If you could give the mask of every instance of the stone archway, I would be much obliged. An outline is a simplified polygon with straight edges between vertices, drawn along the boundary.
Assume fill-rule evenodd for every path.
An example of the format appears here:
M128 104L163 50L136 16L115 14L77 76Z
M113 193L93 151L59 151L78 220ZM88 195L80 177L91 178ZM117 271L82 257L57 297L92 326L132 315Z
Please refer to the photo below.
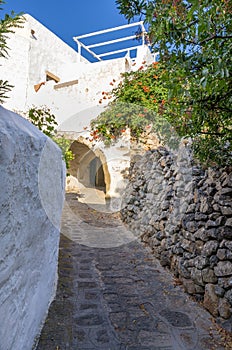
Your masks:
M78 180L78 182L86 187L90 187L95 188L101 190L105 192L106 196L110 188L110 176L108 168L104 154L101 150L97 149L91 150L85 139L80 138L71 144L70 148L75 155L75 159L70 162L70 167L69 171L70 175Z

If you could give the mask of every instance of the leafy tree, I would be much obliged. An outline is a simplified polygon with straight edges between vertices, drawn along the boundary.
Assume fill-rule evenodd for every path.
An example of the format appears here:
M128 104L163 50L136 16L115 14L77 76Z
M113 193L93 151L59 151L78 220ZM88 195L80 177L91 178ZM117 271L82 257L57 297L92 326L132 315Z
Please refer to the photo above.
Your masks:
M0 21L0 58L4 58L6 59L9 55L9 48L7 45L8 34L13 33L15 33L14 32L13 28L20 27L24 21L24 19L21 14L16 14L12 11L11 14L5 14L4 19L3 17ZM13 87L14 86L10 85L8 81L3 81L5 80L0 79L0 103L4 103L4 100L7 98L6 93L10 91ZM0 7L2 4L6 3L2 0L0 0ZM3 10L2 6L0 10Z
M194 144L195 152L201 160L209 163L230 164L232 157L231 143L232 139L231 115L232 111L232 27L232 4L230 0L158 0L154 1L138 0L116 0L120 13L125 15L129 21L138 16L147 23L150 41L154 50L160 52L160 59L166 67L166 73L163 77L164 86L168 89L168 103L166 104L167 114L173 117L171 121L181 135L194 137Z

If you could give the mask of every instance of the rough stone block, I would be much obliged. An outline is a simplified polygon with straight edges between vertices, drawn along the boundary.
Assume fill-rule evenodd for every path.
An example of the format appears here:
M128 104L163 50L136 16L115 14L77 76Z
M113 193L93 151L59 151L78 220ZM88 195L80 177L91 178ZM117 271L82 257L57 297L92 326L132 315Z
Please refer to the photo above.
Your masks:
M218 249L217 254L217 258L218 256L219 260L226 260L226 254L227 250L225 249Z
M209 260L209 264L210 268L214 268L217 264L219 260L217 256L215 255L211 255L213 256L210 256Z
M232 306L232 289L230 290L228 290L225 294L225 298L227 299L231 306Z
M204 282L207 283L216 283L217 281L217 277L216 277L214 272L213 269L207 268L206 268L202 270L202 277Z
M219 285L215 285L215 294L220 297L222 298L224 296L225 292L225 290L221 287Z
M229 206L225 205L225 203L221 203L223 204L220 206L220 209L223 215L227 216L232 215L232 210L231 206L227 205Z
M192 268L191 271L191 278L194 282L196 284L202 286L204 286L204 283L202 277L202 271L197 269L198 268Z
M231 315L231 306L229 302L224 298L219 300L219 308L218 306L219 314L220 316L225 319L229 319Z
M210 256L215 253L217 252L217 247L218 249L219 243L215 240L210 240L212 241L207 241L204 246L202 252L202 256L206 256L204 257Z
M217 266L214 267L214 271L216 275L216 276L220 277L224 277L232 275L232 262L228 261L219 261L217 265Z
M232 288L232 276L230 277L219 277L218 281L218 285L223 288L225 289Z
M223 226L219 228L219 231L218 236L220 240L225 239L227 239L232 240L232 227L230 226ZM232 244L231 242L231 246L232 248Z
M215 317L219 316L218 315L218 309L219 299L215 292L215 285L211 284L207 284L205 288L204 303L204 307Z
M207 232L205 228L206 227L202 227L196 231L194 235L195 237L196 238L197 238L205 242L209 239L208 238Z
M227 226L232 227L232 218L228 218L226 221L225 226ZM231 233L231 239L232 237L232 231Z
M192 295L196 293L196 289L194 284L192 280L191 279L187 279L183 278L181 280L184 286L185 291L190 294L192 294Z
M195 260L195 264L196 268L201 269L202 269L207 266L209 265L209 258L207 257L197 256Z
M225 240L224 243L225 247L229 249L231 252L232 250L232 239L231 241Z

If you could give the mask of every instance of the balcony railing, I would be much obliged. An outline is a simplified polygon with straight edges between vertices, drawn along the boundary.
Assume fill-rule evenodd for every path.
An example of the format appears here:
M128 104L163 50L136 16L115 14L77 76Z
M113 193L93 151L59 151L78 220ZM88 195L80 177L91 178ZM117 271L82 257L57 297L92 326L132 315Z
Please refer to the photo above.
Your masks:
M86 51L93 57L98 61L101 61L109 56L115 55L123 53L128 54L131 58L131 53L137 49L142 46L149 45L148 37L143 23L142 21L134 23L120 26L104 30L94 32L74 37L72 38L76 41L78 48L78 52L81 58L83 51ZM82 41L88 38L96 41L96 37L112 32L116 32L118 31L116 39L106 41L102 41L95 43L93 42L87 45ZM137 27L137 31L132 35L125 35L126 30L133 27ZM126 47L118 48L119 44L127 41ZM133 46L132 44L131 46L132 40L137 40L138 45ZM116 43L117 45L117 49L111 50ZM124 30L124 35L125 36L121 35L120 31ZM98 48L96 53L96 48ZM111 51L107 51L110 49ZM111 47L107 46L110 45Z

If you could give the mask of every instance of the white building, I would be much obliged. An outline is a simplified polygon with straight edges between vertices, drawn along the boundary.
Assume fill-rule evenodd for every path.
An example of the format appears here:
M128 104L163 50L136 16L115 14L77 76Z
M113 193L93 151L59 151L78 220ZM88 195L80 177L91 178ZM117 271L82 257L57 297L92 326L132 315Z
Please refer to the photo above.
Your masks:
M129 150L130 146L127 137L111 148L105 148L102 142L90 142L90 121L98 115L105 107L109 101L102 99L102 92L111 90L113 84L117 84L121 79L121 73L137 69L145 59L148 63L153 61L153 56L144 41L144 29L141 21L136 25L142 28L143 43L133 48L136 53L135 57L131 59L129 50L124 50L124 57L106 60L102 59L107 57L107 53L99 55L93 53L92 48L101 46L102 44L92 44L87 47L82 43L84 38L93 34L75 38L79 51L77 52L66 44L59 38L31 16L26 14L23 28L16 28L15 33L9 36L8 45L10 49L8 59L1 58L0 75L2 80L8 80L14 87L8 95L10 97L3 106L18 113L27 111L33 106L48 106L56 117L58 124L58 130L73 141L72 149L78 157L73 161L70 171L72 176L68 180L68 189L77 190L80 181L84 186L103 187L108 197L118 197L124 185L124 181L121 171L127 167L130 161ZM81 54L81 48L92 53L97 62L93 63L84 58ZM96 33L99 34L121 29L119 27ZM116 41L121 42L126 39L108 41L112 44Z

